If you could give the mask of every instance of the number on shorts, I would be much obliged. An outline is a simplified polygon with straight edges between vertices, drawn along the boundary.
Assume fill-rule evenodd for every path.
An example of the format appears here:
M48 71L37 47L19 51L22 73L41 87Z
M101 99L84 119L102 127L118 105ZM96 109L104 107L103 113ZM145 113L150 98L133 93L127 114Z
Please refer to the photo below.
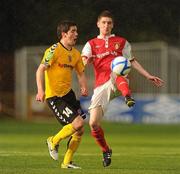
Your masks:
M65 114L69 119L70 115L70 114L74 113L67 107L63 110L63 114Z

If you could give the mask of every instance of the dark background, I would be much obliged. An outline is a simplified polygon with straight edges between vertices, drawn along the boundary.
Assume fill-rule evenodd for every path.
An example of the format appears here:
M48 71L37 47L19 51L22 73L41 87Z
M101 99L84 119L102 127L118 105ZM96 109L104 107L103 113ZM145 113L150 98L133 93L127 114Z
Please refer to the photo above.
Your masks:
M16 0L1 0L0 5L0 52L9 52L14 50L23 46L36 45L49 45L57 41L56 36L56 27L59 20L66 19L71 19L78 23L79 29L79 37L78 44L84 44L89 39L98 34L97 32L96 23L97 15L103 10L107 9L111 11L115 17L115 26L114 33L126 37L131 42L161 40L174 44L179 44L180 26L180 0L111 0Z
M15 86L15 74L14 55L16 50L24 46L52 45L52 44L57 42L56 31L56 27L59 20L68 19L74 20L78 25L79 35L78 44L84 44L89 39L99 34L96 25L97 17L102 10L110 10L113 14L115 18L115 27L113 33L126 37L129 42L154 41L160 40L179 47L180 41L180 0L0 0L0 112L10 113L11 116L15 112L8 109L10 108L14 108Z

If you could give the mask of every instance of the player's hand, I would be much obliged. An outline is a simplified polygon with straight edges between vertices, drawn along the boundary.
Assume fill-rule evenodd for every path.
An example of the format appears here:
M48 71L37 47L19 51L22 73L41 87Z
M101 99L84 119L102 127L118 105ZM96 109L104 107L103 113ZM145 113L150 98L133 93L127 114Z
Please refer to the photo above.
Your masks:
M88 59L88 64L89 64L93 63L94 59L94 57L92 57Z
M158 77L154 76L149 76L148 79L149 80L155 85L158 87L160 87L164 85L164 81Z
M83 87L81 87L80 92L82 96L87 97L88 96L88 92L87 88Z
M44 102L45 98L45 93L43 92L38 92L36 96L36 101L43 102Z
M82 58L84 66L88 65L86 64L91 64L94 60L94 58L92 57L88 58L84 56Z

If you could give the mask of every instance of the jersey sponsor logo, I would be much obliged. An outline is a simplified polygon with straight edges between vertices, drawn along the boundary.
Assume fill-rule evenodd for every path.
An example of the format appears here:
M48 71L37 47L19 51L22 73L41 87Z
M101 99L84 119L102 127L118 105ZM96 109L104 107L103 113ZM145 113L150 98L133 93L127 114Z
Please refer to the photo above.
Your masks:
M105 56L114 55L112 56L117 56L119 54L115 51L106 51L106 52L99 54L96 55L97 58L104 58Z
M68 68L73 69L73 66L72 65L64 64L59 63L58 66L61 68Z

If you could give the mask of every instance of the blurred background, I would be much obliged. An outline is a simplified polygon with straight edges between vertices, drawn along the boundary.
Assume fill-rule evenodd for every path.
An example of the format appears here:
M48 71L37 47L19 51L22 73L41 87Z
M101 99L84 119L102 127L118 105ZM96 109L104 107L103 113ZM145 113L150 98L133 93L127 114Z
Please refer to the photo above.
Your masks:
M136 106L130 110L124 103L123 98L120 97L112 102L105 118L106 120L130 123L176 123L180 122L180 30L180 19L179 0L160 0L156 1L136 0L76 0L56 0L52 1L48 0L21 0L17 1L9 0L1 0L0 5L0 102L0 113L1 117L10 117L22 120L32 120L40 118L49 118L51 113L45 104L41 104L35 101L36 90L35 73L46 48L58 41L56 35L56 27L59 20L68 19L77 21L79 37L77 47L80 51L87 40L98 35L98 31L96 25L97 15L103 10L110 10L113 14L115 18L115 25L113 33L124 37L132 44L133 54L146 69L153 74L162 78L165 82L165 86L159 89L155 87L149 82L132 69L130 75L130 84L133 95L136 101ZM90 91L90 96L87 98L80 98L85 112L87 110L92 92L93 86L93 71L91 67L87 69L88 80ZM73 85L74 90L78 93L78 85Z

